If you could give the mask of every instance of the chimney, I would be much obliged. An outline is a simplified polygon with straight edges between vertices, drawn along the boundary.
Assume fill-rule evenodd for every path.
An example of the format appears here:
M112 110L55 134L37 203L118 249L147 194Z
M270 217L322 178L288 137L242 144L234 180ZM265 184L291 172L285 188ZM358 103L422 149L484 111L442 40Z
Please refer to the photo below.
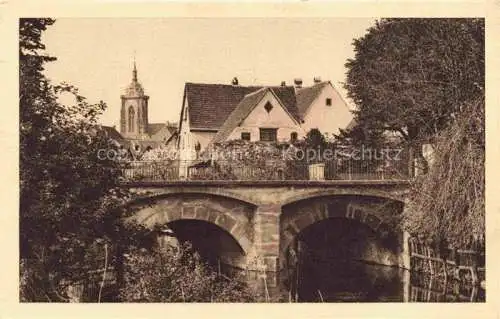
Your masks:
M321 77L317 76L315 78L314 76L313 82L314 80L314 84L322 83L321 82Z
M231 85L237 86L239 82L238 83L238 79L239 78L235 77L233 78L231 83L233 84Z
M294 80L295 88L298 89L302 88L302 79L300 78L295 78Z
M281 82L281 87L285 87L286 86L286 82L284 81Z

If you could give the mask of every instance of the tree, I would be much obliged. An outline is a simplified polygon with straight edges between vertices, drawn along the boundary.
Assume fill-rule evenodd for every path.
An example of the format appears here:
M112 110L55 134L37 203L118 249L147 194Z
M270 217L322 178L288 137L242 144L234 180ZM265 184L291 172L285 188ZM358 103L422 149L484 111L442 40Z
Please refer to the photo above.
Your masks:
M25 284L21 290L21 299L25 301L63 301L67 299L64 293L66 283L74 282L86 277L88 272L102 267L97 256L103 255L104 243L110 243L117 226L115 216L109 213L111 209L121 203L126 195L119 187L120 171L115 161L98 159L98 150L116 147L96 127L98 117L107 106L102 102L91 104L79 94L76 88L68 84L54 85L43 74L45 64L56 59L44 54L45 47L41 40L42 32L56 21L49 19L20 19L19 33L20 129L20 257L22 261L21 274ZM63 105L57 99L63 94L74 96L75 105Z
M152 247L156 243L151 231L139 225L123 223L126 213L122 209L124 203L130 200L130 196L120 185L122 175L119 163L99 156L98 150L117 150L117 145L100 130L96 121L106 106L103 102L90 105L75 87L67 84L53 85L43 73L45 64L56 59L44 54L45 47L41 40L42 32L56 21L49 19L20 19L20 66L20 280L20 300L30 302L53 301L70 301L68 287L80 287L81 283L96 285L94 279L101 281L102 272L91 274L105 266L114 270L106 272L116 278L115 290L110 292L116 296L126 283L131 290L134 285L121 279L131 261L124 256L136 256L141 262L139 275L152 276L149 260L156 260L161 256L153 250L147 250L147 256L135 247ZM239 282L215 282L213 274L206 269L201 261L189 258L187 254L180 260L176 256L162 253L161 257L167 264L155 265L159 269L166 269L175 261L179 271L173 275L177 283L182 282L191 287L197 300L206 295L205 287L211 286L214 290L213 297L219 300L244 301L244 290ZM57 98L63 94L74 96L75 105L62 105ZM147 291L155 291L158 287L155 277L149 277ZM99 295L87 301L104 301L99 290ZM157 301L166 295L149 296ZM190 273L193 268L200 272ZM178 264L182 261L188 264Z
M484 86L484 19L381 19L362 37L353 41L355 56L346 63L347 75L345 86L349 96L359 108L355 112L355 117L359 126L371 130L380 130L397 133L407 142L411 144L429 140L448 125L453 117L460 112L460 106L466 101L470 101L483 94Z
M384 131L379 129L369 129L356 123L352 128L344 129L339 129L339 134L335 135L336 140L339 144L348 145L359 147L363 145L376 149L384 145L387 141L384 135Z
M436 145L431 166L428 173L415 181L411 191L407 209L403 221L404 227L412 233L423 235L438 245L445 243L455 248L462 248L470 245L475 242L484 241L485 227L485 199L484 194L485 184L484 173L485 153L484 98L479 98L464 105L462 113L436 139Z

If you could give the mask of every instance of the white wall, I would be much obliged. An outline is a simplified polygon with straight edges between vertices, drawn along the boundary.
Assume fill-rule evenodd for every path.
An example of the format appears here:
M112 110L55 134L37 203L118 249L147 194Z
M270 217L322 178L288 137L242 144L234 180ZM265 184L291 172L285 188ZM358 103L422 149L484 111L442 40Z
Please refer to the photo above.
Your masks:
M306 114L304 120L305 121L302 125L306 133L315 128L319 129L323 134L328 133L328 135L337 134L339 133L339 129L345 129L353 117L353 116L349 109L337 91L330 85L325 85L320 95L313 102ZM326 106L326 99L331 97L332 101L332 106Z
M251 141L260 141L260 128L277 128L277 135L278 141L289 141L292 132L297 132L299 140L304 136L304 130L290 116L281 105L272 93L268 92L264 97L243 122L240 126L235 128L228 138L230 140L241 139L241 132L249 132L251 135ZM268 113L264 107L264 105L269 101L273 106L272 110Z
M191 160L195 158L192 153L194 153L194 145L192 142L190 129L188 111L189 113L189 107L187 97L184 102L184 108L181 120L181 124L179 135L179 155L181 160Z
M215 136L218 132L208 132L192 131L191 134L191 138L193 145L193 149L195 144L199 142L201 147L201 151L203 151L209 143Z

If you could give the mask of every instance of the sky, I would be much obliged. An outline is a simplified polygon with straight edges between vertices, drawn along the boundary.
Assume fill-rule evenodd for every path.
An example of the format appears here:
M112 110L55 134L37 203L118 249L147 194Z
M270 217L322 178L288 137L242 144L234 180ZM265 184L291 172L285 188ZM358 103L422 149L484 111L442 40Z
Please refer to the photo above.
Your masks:
M343 97L347 99L341 82L345 81L345 62L354 56L352 41L364 35L367 29L374 24L376 18L329 18L325 19L311 18L166 18L162 19L144 18L131 19L119 18L61 18L44 33L43 38L48 53L57 57L57 61L47 64L46 74L54 83L65 82L75 85L90 102L105 101L109 107L100 118L102 124L119 126L119 119L121 102L120 96L131 81L134 56L136 61L139 81L149 97L149 122L154 123L179 120L184 84L188 82L230 84L233 77L237 77L241 85L278 85L283 81L292 86L294 78L302 78L304 86L311 85L315 76L325 80L330 80Z

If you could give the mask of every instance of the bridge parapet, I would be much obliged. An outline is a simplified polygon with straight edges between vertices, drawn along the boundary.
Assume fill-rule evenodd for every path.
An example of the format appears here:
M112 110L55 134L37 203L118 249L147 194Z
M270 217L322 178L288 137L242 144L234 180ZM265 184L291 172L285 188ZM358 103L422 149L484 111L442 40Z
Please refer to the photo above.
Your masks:
M411 174L412 170L407 161L385 160L362 160L348 159L319 162L312 162L262 159L256 162L246 163L231 161L217 161L213 160L201 161L183 161L179 160L167 161L135 161L123 163L123 174L127 182L195 181L362 181L409 180L413 178Z

